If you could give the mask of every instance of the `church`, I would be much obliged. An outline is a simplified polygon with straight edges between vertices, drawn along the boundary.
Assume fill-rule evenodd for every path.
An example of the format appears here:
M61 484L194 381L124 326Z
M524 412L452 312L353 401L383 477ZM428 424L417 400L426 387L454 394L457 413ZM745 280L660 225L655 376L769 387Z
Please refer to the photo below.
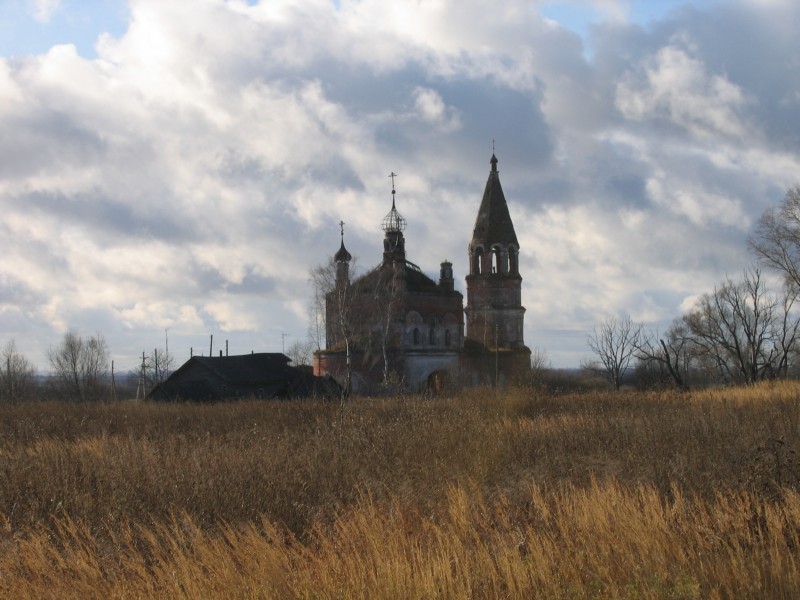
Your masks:
M352 257L345 247L343 228L340 247L334 256L335 275L325 294L326 347L317 351L314 358L314 375L334 377L343 387L361 393L373 393L388 384L403 386L415 391L438 390L455 385L502 385L524 375L530 367L530 350L524 345L523 330L525 308L521 304L521 277L519 267L519 245L499 178L498 161L493 153L490 162L490 171L468 247L469 272L466 276L466 307L462 293L455 290L453 265L448 261L441 262L438 283L407 258L404 233L407 223L396 208L394 182L392 173L392 208L381 223L384 234L382 262L362 276L351 280L350 265Z

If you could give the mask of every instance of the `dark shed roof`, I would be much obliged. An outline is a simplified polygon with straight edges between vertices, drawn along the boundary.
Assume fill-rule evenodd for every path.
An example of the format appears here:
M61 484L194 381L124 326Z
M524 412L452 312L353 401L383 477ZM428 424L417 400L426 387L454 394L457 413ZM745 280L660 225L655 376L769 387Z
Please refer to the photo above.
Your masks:
M243 384L247 385L272 382L289 379L295 376L297 370L287 364L292 360L281 353L260 353L256 354L218 357L194 357L174 373L177 374L193 362L203 367L229 384Z
M236 397L256 396L263 398L326 395L332 391L330 384L302 370L289 365L290 359L282 353L260 353L256 354L218 357L192 357L166 380L154 388L147 397L158 400L171 400L178 399L204 401Z

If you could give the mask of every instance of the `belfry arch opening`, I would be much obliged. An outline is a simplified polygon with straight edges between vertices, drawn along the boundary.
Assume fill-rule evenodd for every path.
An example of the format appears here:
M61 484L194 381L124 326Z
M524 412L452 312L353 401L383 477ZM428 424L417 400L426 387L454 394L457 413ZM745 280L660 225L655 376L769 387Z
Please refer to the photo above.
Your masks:
M482 273L484 267L483 262L484 255L482 247L477 247L472 254L472 258L471 273L478 275Z

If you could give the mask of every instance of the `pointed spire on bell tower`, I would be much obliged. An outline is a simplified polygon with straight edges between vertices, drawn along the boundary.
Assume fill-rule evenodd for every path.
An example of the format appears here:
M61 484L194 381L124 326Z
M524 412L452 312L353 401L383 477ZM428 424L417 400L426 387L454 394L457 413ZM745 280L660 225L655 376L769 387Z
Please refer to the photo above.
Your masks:
M496 244L507 245L512 244L517 247L519 246L504 194L499 178L499 172L497 168L498 160L493 152L490 160L491 168L476 220L470 247L476 247L481 246L486 251Z

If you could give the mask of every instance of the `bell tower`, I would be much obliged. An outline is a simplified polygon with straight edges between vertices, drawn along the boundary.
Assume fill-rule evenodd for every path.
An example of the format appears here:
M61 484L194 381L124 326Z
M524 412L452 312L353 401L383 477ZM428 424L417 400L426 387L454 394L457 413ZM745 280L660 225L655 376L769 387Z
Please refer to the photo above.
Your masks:
M466 338L495 349L524 349L523 330L525 308L521 304L521 286L522 278L519 272L519 246L500 181L497 166L498 161L493 152L490 162L491 168L468 248L469 258L469 273L466 278L467 297L466 318Z

